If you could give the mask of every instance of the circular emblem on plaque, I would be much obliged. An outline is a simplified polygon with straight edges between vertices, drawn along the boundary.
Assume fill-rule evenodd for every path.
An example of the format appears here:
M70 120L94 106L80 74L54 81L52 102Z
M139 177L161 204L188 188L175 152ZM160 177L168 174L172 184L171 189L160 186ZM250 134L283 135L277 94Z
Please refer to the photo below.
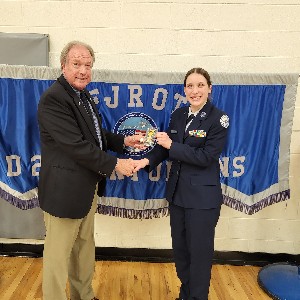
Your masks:
M147 115L143 113L136 112L132 112L123 116L123 117L119 119L114 127L113 132L119 134L121 134L125 136L132 135L140 133L144 134L149 137L145 144L147 148L143 150L138 149L131 147L125 147L124 153L131 156L138 155L138 156L143 155L150 151L155 146L156 142L155 140L150 138L154 131L157 132L157 127L153 119Z

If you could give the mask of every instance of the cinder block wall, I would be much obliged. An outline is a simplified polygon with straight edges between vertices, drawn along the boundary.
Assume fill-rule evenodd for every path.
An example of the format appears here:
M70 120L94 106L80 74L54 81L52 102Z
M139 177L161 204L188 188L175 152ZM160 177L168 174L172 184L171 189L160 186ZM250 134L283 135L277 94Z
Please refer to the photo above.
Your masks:
M216 0L139 0L101 1L97 0L47 1L40 0L14 1L2 0L0 14L0 32L35 33L50 34L50 67L58 67L60 51L66 42L73 39L82 40L92 45L96 52L96 69L118 70L184 72L195 66L201 66L212 72L280 73L293 72L300 73L300 0L227 0L225 4ZM251 216L246 215L224 206L222 210L216 233L216 251L235 251L300 254L300 222L299 218L300 186L300 89L298 89L291 144L290 177L291 199L285 202L273 205ZM101 247L150 248L167 249L171 248L169 218L149 220L130 220L96 215L96 246ZM24 240L20 242L36 242Z

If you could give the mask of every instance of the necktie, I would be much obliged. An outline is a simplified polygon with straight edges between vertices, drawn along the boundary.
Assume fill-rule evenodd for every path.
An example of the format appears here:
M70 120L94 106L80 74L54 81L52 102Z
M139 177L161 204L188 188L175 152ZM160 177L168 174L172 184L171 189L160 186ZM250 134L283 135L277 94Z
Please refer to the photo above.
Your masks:
M84 92L80 92L80 98L82 101L84 107L87 113L91 116L91 112L87 97L86 96Z
M195 116L196 115L192 114L187 118L186 123L187 125Z
M100 148L102 149L102 143L101 132L97 118L96 114L95 113L84 92L80 92L80 98L82 101L84 107L87 112L91 118L94 124L95 128L99 143Z
M187 118L186 122L186 126L185 129L186 131L189 126L191 122L195 116L196 115L192 114Z

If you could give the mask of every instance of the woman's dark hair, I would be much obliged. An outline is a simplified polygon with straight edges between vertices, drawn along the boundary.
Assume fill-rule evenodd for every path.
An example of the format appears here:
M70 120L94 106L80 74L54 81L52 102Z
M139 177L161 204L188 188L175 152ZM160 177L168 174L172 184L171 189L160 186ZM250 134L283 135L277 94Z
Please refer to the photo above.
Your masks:
M186 73L184 80L184 88L186 85L186 83L188 76L192 74L192 73L196 73L201 75L205 77L209 86L211 86L212 85L209 73L205 70L202 68L194 68L190 70Z

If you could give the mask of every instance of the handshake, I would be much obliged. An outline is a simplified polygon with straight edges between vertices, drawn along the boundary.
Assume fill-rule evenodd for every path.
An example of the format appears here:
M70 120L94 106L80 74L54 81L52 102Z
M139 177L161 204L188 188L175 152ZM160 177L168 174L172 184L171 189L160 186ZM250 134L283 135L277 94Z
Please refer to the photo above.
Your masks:
M117 163L115 167L115 170L122 174L126 176L131 176L136 172L147 165L149 162L146 164L146 159L138 160L134 160L130 158L128 159L119 159L118 157ZM147 147L147 146L146 142L145 144L146 138L144 134L137 134L130 136L126 136L124 139L124 144L125 146L143 150Z
M122 174L126 176L131 176L136 172L143 168L149 164L149 160L146 158L145 158L138 160L134 160L130 158L128 159L119 159L119 157L116 165L115 170Z
M159 132L152 130L147 131L146 135L141 134L137 134L130 136L124 137L124 142L125 146L129 146L135 148L143 150L153 144L155 138L156 143L166 149L170 149L171 147L172 141L166 132ZM138 171L143 168L149 164L149 160L146 158L138 160L128 159L119 159L115 168L117 171L126 176L132 176L132 174Z

